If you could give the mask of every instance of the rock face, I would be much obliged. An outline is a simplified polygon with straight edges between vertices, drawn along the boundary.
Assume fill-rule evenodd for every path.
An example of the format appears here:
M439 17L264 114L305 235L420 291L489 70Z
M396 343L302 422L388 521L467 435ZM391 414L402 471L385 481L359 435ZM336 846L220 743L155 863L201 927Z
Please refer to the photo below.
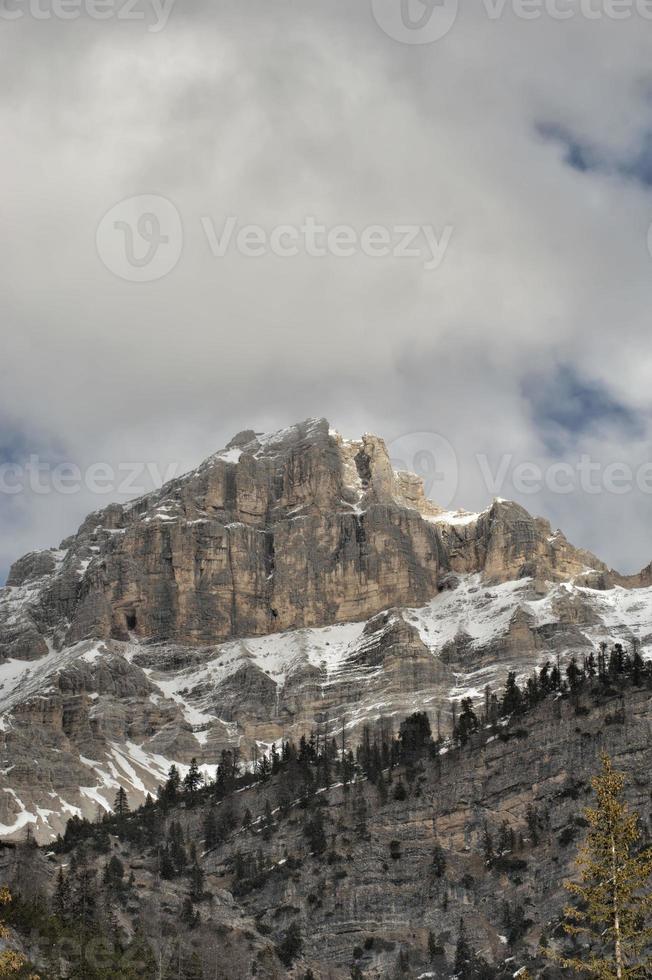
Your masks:
M239 744L246 757L286 734L299 735L314 726L357 728L367 717L397 716L423 706L447 725L451 697L480 696L486 683L500 683L509 668L524 672L544 656L577 654L620 628L645 646L650 634L650 569L626 580L516 504L496 499L482 514L446 513L425 498L421 481L412 474L393 472L383 440L371 435L347 442L322 420L311 420L267 437L247 430L191 473L126 506L112 505L88 517L77 533L57 549L28 555L16 562L0 595L0 790L0 835L18 834L31 821L41 836L51 836L72 812L111 806L119 784L139 796L156 787L171 762L186 765L194 755L211 768L223 747Z
M606 751L626 777L626 801L640 816L645 834L652 824L650 797L652 786L651 691L629 689L625 709L616 691L597 698L546 700L497 735L477 734L465 748L452 749L434 760L420 760L410 774L396 769L384 795L367 779L345 788L339 783L317 795L320 805L307 809L288 790L286 773L234 794L234 827L224 842L199 853L206 896L196 907L202 922L190 932L178 914L189 890L185 875L170 881L160 878L157 848L146 848L140 839L110 839L110 850L134 876L134 888L120 919L131 935L140 927L156 951L161 951L161 937L178 936L202 957L204 975L224 979L254 976L268 980L307 976L349 980L354 963L365 977L383 980L405 977L451 978L461 917L471 946L490 962L501 980L517 976L527 962L532 977L561 978L538 952L542 937L560 939L559 920L568 898L561 883L573 876L577 848L586 835L583 806L595 804L589 781L598 770L600 753ZM53 894L59 866L70 867L72 854L49 855L28 847L0 850L0 879L25 897ZM202 841L209 801L171 812L169 819L181 820L186 841ZM302 941L301 955L291 970L280 963L275 948L291 924L299 924ZM304 829L318 809L329 849L316 855ZM246 888L239 886L233 871L236 855L262 869ZM86 858L101 881L109 855L86 848ZM486 835L491 836L494 861L486 861ZM505 828L512 837L505 852L500 842ZM435 956L428 943L434 939L439 948ZM249 827L241 826L248 809Z
M11 588L31 587L36 599L15 617L5 615L0 649L7 656L42 656L44 636L58 648L89 638L166 640L197 645L303 627L365 619L392 605L418 605L435 596L441 575L450 570L469 573L483 571L489 581L501 582L525 576L558 582L576 576L603 578L609 570L593 556L570 546L564 537L514 503L498 501L473 520L445 516L424 497L421 482L410 474L393 474L384 442L372 435L350 443L330 431L325 419L304 423L267 438L244 432L196 471L127 506L113 505L89 517L59 551L28 555L13 566L7 583Z

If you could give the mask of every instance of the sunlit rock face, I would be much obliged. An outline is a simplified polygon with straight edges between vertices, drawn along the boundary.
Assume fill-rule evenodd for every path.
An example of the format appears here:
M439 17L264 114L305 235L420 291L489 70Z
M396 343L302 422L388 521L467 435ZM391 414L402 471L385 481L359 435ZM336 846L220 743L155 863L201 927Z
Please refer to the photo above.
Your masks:
M412 710L428 710L434 726L450 726L451 700L483 696L486 685L501 685L509 668L524 674L545 657L579 655L609 636L649 642L651 572L624 578L514 503L495 499L482 513L446 512L426 498L418 476L393 472L384 442L371 434L350 442L331 430L325 420L311 420L270 436L246 431L192 472L126 506L112 505L88 517L76 534L56 548L17 560L0 595L0 736L0 836L19 835L30 822L43 839L57 832L74 811L90 815L112 805L117 787L124 785L136 801L157 787L172 761L184 767L196 755L210 774L223 748L238 746L245 762L283 736L345 728L353 740L366 719L399 719Z

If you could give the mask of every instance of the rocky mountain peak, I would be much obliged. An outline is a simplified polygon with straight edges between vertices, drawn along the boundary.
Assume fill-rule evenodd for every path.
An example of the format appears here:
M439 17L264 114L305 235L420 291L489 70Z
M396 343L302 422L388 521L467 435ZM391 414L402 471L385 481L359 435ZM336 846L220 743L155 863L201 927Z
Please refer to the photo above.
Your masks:
M495 499L482 512L445 511L426 498L422 481L415 474L394 472L384 440L368 433L356 440L343 439L325 419L311 419L270 435L247 429L191 472L125 505L113 504L89 516L59 548L27 555L14 563L6 588L0 590L0 737L7 794L0 794L0 835L17 833L28 820L45 839L62 826L64 814L111 806L111 792L121 784L139 796L158 785L171 761L183 767L194 755L209 767L223 748L238 745L246 757L291 732L299 735L318 725L330 730L344 715L353 734L365 721L404 715L420 704L446 716L450 699L481 696L487 682L500 682L508 669L525 670L542 658L586 650L620 619L642 645L648 641L649 572L625 580L516 503Z

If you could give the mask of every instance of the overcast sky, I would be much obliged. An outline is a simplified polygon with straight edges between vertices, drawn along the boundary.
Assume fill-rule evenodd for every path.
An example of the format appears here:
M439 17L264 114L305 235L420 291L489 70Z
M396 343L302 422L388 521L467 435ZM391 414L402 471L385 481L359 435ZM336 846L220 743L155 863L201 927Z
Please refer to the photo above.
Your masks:
M650 457L652 261L647 241L652 211L652 28L642 0L617 21L607 0L557 0L570 18L556 18L550 1L537 19L523 19L511 3L467 3L443 37L428 43L424 34L454 12L451 0L433 11L414 0L408 13L426 26L401 28L399 0L205 0L177 0L168 17L141 0L142 21L117 8L104 21L85 15L64 21L46 0L6 0L0 26L0 191L2 338L0 369L0 463L23 467L35 455L42 467L73 462L85 475L94 463L110 463L117 475L105 493L60 493L42 473L39 485L53 491L9 493L21 471L4 469L0 497L0 582L13 558L33 548L55 545L93 509L134 493L123 482L125 462L188 469L243 428L274 429L310 416L325 416L348 437L375 431L402 453L458 472L430 485L445 505L482 509L494 494L517 499L622 571L638 569L652 559ZM303 230L309 221L342 232L311 244ZM408 255L398 254L406 225L421 229ZM572 475L583 456L591 460L590 486ZM283 225L282 254L260 239ZM236 236L243 225L260 226L242 246ZM633 486L613 465L630 466ZM222 231L229 216L235 229L228 242ZM549 471L560 460L572 469Z

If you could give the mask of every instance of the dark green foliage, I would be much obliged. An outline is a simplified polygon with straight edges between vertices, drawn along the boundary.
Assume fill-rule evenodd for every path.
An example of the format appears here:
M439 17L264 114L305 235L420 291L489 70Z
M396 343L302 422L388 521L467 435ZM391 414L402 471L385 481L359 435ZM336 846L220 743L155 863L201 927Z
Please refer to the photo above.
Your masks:
M207 850L211 849L217 844L220 839L218 828L217 810L215 806L211 805L206 812L203 823L204 843Z
M124 866L117 856L113 855L106 864L103 877L103 882L108 890L120 896L123 894L125 886L124 877Z
M204 872L196 862L191 868L189 872L190 895L193 901L199 901L203 898L204 888Z
M405 785L400 778L394 790L393 797L394 795L394 800L402 802L407 799L407 791Z
M445 951L444 945L440 943L432 929L428 935L428 957L432 963L436 958L444 955Z
M444 876L446 869L446 859L445 854L442 848L439 844L436 844L433 851L432 867L433 873L437 879Z
M167 806L173 806L178 800L181 788L181 779L176 765L171 765L166 782L163 787L159 792L159 797L162 803Z
M304 825L304 833L308 840L310 849L316 856L322 855L327 847L327 840L324 825L323 815L321 808L317 808L311 817L309 817Z
M190 797L190 802L194 802L194 798L202 783L202 776L200 772L196 758L192 757L190 767L183 781L184 792Z
M116 795L114 803L114 812L118 818L124 818L129 812L128 798L127 794L123 787L120 787Z
M523 906L517 903L510 905L506 900L503 904L503 923L509 944L512 945L520 940L525 934L532 923L526 916L525 910Z
M182 906L180 916L182 923L190 929L196 928L200 921L199 913L195 910L192 898L189 894L184 900Z
M279 958L284 965L289 968L300 953L302 948L302 938L299 923L295 919L290 925L277 949Z
M457 722L455 734L462 745L466 744L471 734L478 731L479 725L475 711L473 709L473 702L471 698L462 699L461 706L461 713Z
M461 917L454 964L455 973L457 980L494 980L494 972L482 957L478 956L468 942L464 921Z
M424 712L416 712L404 720L401 724L399 732L399 739L402 758L407 759L418 756L429 750L432 742L432 734L428 715Z
M502 712L503 716L517 715L521 714L524 709L524 700L523 695L516 681L516 674L509 671L502 703Z

